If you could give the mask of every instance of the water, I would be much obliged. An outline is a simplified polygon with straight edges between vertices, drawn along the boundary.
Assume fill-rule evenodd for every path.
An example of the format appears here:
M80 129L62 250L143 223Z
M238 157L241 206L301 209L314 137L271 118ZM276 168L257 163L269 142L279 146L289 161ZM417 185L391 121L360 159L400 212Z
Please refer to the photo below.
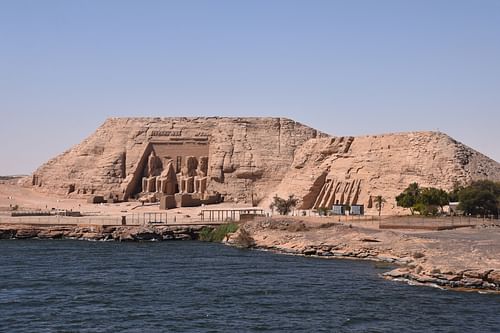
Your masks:
M498 332L500 328L500 295L484 295L476 293L462 293L408 285L381 279L378 274L388 269L370 262L316 259L281 255L266 252L235 249L216 244L192 242L126 243L107 242L15 240L0 242L0 331L7 332L420 332Z

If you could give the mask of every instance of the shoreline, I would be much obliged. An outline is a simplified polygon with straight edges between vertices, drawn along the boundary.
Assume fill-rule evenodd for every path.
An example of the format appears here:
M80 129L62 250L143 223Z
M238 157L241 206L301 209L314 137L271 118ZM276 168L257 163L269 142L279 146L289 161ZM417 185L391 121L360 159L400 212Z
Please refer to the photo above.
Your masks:
M159 241L182 240L197 240L202 229L207 227L206 225L192 226L159 225L153 226L148 225L144 226L113 226L97 225L93 226L63 225L54 226L19 224L0 224L0 240L5 239L67 239L93 241Z
M328 256L308 255L291 251L287 251L282 249L261 247L254 247L255 250L270 252L282 255L316 258L318 259L337 260L370 261L376 263L381 263L396 266L398 267L394 269L378 275L384 279L396 282L402 282L412 286L422 286L445 290L464 292L476 292L484 294L500 294L500 285L489 288L473 287L475 286L467 287L459 282L427 277L417 275L413 275L404 262L398 262L398 259L393 260L387 260L376 257L359 257L346 255L340 256ZM403 273L400 271L408 269L408 273ZM235 246L232 244L226 244L229 246Z
M236 233L228 236L225 243L231 246L249 247L284 254L329 259L368 260L398 266L380 275L384 279L449 290L500 294L500 263L497 259L499 246L497 241L500 237L500 228L470 230L422 232L418 233L389 230L367 229L357 226L330 223L312 225L298 219L282 218L256 220L243 224ZM495 245L492 249L484 245L490 241ZM461 235L464 239L456 238Z
M330 259L362 260L388 264L397 267L379 275L384 279L416 285L458 291L489 293L500 294L500 258L496 260L500 246L491 248L485 245L487 241L496 243L500 238L500 228L470 230L423 232L418 233L370 229L338 223L311 224L296 218L276 218L272 219L259 219L240 224L240 228L236 232L227 235L223 243L229 246L251 248L280 254ZM207 225L190 226L160 225L132 226L105 226L63 225L53 226L18 224L0 224L0 239L66 239L96 241L151 241L198 240L201 232Z

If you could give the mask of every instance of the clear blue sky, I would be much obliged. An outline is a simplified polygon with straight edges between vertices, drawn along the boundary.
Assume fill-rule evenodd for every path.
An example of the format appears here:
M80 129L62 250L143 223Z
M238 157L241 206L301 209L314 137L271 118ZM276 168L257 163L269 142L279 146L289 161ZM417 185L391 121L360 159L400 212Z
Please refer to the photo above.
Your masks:
M291 118L334 135L356 135L419 130L440 130L500 162L500 1L474 0L385 1L381 0L302 0L154 1L0 0L0 174L30 173L39 165L89 136L108 116L282 116Z

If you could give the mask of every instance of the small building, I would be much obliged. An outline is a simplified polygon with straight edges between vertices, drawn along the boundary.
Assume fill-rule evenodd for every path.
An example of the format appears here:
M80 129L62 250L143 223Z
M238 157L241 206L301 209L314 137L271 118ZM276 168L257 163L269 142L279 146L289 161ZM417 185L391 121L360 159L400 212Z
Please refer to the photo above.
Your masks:
M351 206L350 215L364 215L364 205L353 205Z
M333 215L345 215L345 205L343 205L335 204L334 206L333 204L332 211Z
M449 202L449 203L448 207L444 207L444 212L448 214L449 215L462 215L463 213L464 212L458 209L460 203L458 202Z

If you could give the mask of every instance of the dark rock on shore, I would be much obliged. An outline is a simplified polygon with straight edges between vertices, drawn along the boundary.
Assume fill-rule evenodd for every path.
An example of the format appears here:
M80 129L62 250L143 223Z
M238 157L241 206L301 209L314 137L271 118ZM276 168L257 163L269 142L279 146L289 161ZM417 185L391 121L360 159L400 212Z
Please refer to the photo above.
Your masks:
M422 284L427 284L436 285L452 289L456 288L473 289L480 289L494 291L500 291L500 279L497 279L496 272L491 271L486 274L481 271L449 272L446 274L435 274L419 269L415 270L405 267L403 268L399 268L383 274L384 277L388 279L403 279L418 282Z
M2 225L0 228L0 239L70 239L93 240L120 241L152 241L175 240L196 240L202 227L163 226L89 226L85 227L77 226L50 226L28 225Z

